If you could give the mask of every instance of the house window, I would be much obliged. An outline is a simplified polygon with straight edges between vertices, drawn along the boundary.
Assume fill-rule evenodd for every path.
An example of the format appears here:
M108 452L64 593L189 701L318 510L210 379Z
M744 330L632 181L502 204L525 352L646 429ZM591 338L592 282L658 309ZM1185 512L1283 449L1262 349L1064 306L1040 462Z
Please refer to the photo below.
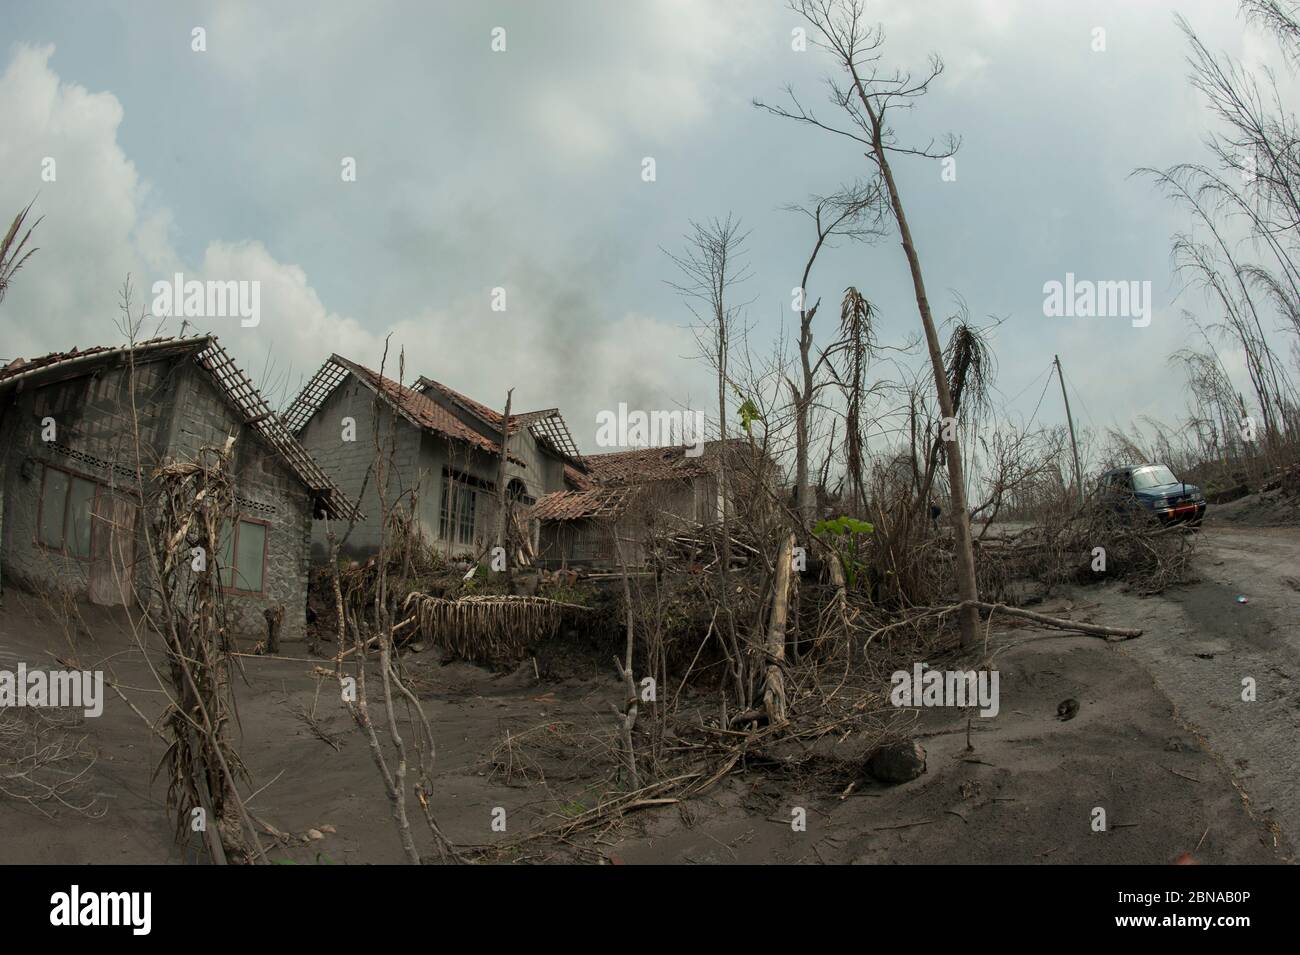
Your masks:
M474 539L474 531L477 497L477 491L475 487L451 474L444 474L445 487L440 512L440 527L439 534L442 539L464 544L472 544Z
M89 558L91 554L91 523L96 490L96 483L47 466L43 470L42 492L38 522L39 540L44 545L79 558Z
M266 523L241 518L233 522L224 522L220 532L220 550L218 560L221 586L229 590L250 593L263 593L265 572L267 527Z
M515 478L510 481L507 486L507 492L512 502L525 506L530 506L536 502L535 498L528 494L526 485L519 479Z

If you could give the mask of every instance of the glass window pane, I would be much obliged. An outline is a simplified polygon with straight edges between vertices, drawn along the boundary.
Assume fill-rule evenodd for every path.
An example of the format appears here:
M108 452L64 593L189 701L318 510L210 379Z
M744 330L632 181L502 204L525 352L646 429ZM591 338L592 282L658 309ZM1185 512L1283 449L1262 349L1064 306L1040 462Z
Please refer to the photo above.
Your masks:
M93 482L74 477L71 481L71 490L69 498L66 528L66 546L69 553L79 557L89 557L91 550L91 537L92 515L96 486Z
M261 592L263 585L263 564L266 529L264 525L241 520L236 546L237 589L256 592Z
M461 490L461 506L459 520L459 542L464 543L473 543L474 520L476 500L476 492L464 486Z
M453 506L452 499L454 488L449 477L444 475L444 485L440 503L439 537L444 540L449 539L449 530L451 522L451 515Z
M45 468L44 473L44 480L39 537L40 541L48 546L61 548L63 544L63 532L69 476L63 472Z
M234 563L232 523L227 520L223 520L219 529L219 551L217 557L220 585L224 587L232 586Z

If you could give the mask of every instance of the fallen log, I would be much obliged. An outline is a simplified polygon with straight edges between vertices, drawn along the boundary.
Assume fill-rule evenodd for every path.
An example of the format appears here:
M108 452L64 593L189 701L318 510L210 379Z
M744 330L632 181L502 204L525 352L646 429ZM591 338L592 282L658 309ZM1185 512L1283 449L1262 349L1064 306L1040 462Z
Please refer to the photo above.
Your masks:
M1077 631L1090 635L1101 636L1107 639L1126 640L1142 636L1142 629L1111 627L1094 624L1088 624L1050 616L1001 604L993 604L980 601L965 601L946 609L954 611L969 604L989 613L1000 612L1030 620L1052 628Z

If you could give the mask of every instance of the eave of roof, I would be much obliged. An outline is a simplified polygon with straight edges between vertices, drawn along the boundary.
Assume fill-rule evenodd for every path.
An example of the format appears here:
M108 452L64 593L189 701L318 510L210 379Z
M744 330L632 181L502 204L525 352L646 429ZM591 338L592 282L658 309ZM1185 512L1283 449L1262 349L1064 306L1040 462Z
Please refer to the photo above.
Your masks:
M170 354L198 353L214 339L210 336L197 336L190 338L155 338L133 345L113 346L96 346L82 350L75 348L66 352L53 352L29 361L21 358L15 359L0 370L0 390L21 383L42 385L79 376L95 366L108 364L119 359L142 355L151 360L158 360Z
M470 445L492 455L500 455L500 444L471 428L442 406L415 389L398 383L350 360L334 355L331 360L346 368L408 421L418 427ZM526 462L510 453L509 460L521 466L526 466Z

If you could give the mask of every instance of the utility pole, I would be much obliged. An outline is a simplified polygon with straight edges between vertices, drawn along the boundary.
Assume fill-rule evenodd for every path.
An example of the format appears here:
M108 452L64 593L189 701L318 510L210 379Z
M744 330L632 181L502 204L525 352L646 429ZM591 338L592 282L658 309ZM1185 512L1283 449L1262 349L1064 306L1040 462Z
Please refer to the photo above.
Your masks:
M1080 506L1084 504L1084 494L1082 476L1074 428L1063 376L1058 356L1054 354L1054 362L1061 386L1072 448L1075 470L1076 481Z

